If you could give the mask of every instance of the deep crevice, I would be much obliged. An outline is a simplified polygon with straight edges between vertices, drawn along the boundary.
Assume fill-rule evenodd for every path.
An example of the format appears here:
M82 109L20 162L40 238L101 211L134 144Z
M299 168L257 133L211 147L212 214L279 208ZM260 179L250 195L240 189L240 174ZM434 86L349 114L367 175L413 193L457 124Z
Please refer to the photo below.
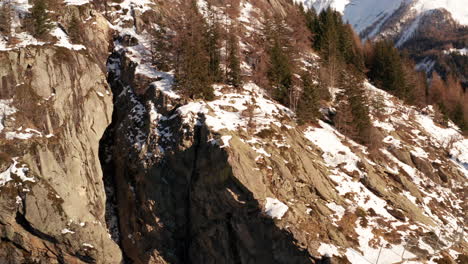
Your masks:
M188 264L192 263L190 256L190 247L192 240L192 234L191 225L192 227L191 218L191 209L192 193L192 189L199 176L198 171L198 166L197 166L200 148L202 133L202 126L194 126L194 141L193 143L194 155L192 163L192 170L187 188L187 198L185 211L186 213L186 222L185 226L186 228L185 232L184 251L183 262ZM205 117L201 113L197 119L197 123L204 124L205 122Z
M113 106L112 119L99 142L99 158L103 175L103 182L106 196L105 211L105 216L106 224L112 240L119 246L123 257L123 263L131 263L124 250L121 243L121 238L119 213L117 203L116 184L114 176L115 176L115 167L113 161L113 154L115 127L118 122L118 109L119 105L117 101L117 97L122 90L123 86L120 81L118 72L120 72L120 64L122 54L114 51L108 58L107 62L108 76L107 81L113 94ZM114 69L108 66L115 66L119 67L118 69Z
M31 225L27 220L24 215L17 211L15 219L17 223L27 231L33 235L39 238L47 241L51 243L56 244L58 243L58 240L54 237L46 234L38 230Z

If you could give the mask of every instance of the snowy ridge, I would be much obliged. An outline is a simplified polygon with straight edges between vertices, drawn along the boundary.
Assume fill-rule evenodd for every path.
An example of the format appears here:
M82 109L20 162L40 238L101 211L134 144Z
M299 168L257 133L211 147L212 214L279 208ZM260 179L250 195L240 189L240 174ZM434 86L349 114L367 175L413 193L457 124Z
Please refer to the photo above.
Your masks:
M279 121L282 116L291 118L293 114L289 109L274 102L268 99L263 95L263 91L253 83L248 83L244 85L243 89L238 92L233 91L229 92L229 87L219 86L215 86L215 95L219 98L209 102L199 101L201 102L193 102L181 107L176 111L183 117L185 123L194 123L200 113L205 115L207 125L214 131L226 130L231 131L235 131L238 129L247 130L249 127L249 118L244 115L250 104L253 109L251 122L256 123L256 131L260 131L274 124L280 128L283 124Z

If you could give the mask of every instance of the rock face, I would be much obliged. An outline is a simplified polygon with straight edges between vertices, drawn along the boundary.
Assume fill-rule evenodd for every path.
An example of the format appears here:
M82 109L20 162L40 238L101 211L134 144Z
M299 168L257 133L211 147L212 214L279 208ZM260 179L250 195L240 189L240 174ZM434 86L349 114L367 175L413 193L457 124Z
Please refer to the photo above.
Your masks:
M11 104L17 111L4 119L5 126L0 142L0 160L2 168L6 168L15 161L17 167L23 166L23 170L30 180L26 181L19 177L20 173L12 174L12 181L0 187L0 263L119 263L122 256L117 245L109 238L105 223L105 195L98 150L100 140L104 131L111 121L112 109L112 98L106 80L103 64L96 63L88 51L78 52L59 47L45 45L17 49L0 53L0 99L12 99ZM109 36L102 33L101 38L106 40L101 45L107 46Z
M173 73L158 71L151 62L151 47L147 32L157 16L178 11L166 1L116 1L105 10L107 20L88 2L78 6L68 5L64 16L56 20L64 25L72 12L78 12L87 25L83 32L86 50L73 50L48 43L41 46L28 46L0 52L0 263L302 263L356 263L375 262L380 250L387 261L398 262L402 254L420 264L435 256L454 261L458 255L461 262L467 251L467 244L458 237L464 234L462 212L467 209L462 196L466 189L467 140L453 126L444 128L435 124L430 108L420 111L366 83L369 98L383 98L381 113L372 112L372 119L381 136L373 149L359 145L338 132L332 125L322 121L310 126L298 126L293 112L270 99L263 90L250 80L254 66L247 57L257 53L255 31L260 31L261 14L271 9L281 12L292 8L286 0L240 2L239 24L243 50L245 84L238 89L224 85L215 85L215 98L212 102L194 101L180 96L172 89ZM320 65L318 56L309 50L304 50L306 65ZM109 20L117 31L112 42ZM109 43L113 43L111 55L107 54ZM324 111L331 115L335 111L331 108Z
M315 263L310 255L289 232L282 230L276 226L273 220L264 214L259 199L272 194L261 180L262 174L251 169L255 166L255 154L239 145L239 152L233 153L212 143L209 139L217 136L205 125L195 126L184 124L180 116L166 121L151 120L151 106L156 106L156 112L171 116L180 102L165 95L152 87L145 96L137 98L147 103L143 104L132 99L134 95L119 97L115 103L121 106L115 113L113 123L103 141L103 155L110 155L101 158L109 162L104 165L106 177L111 177L115 187L114 193L118 217L121 242L123 251L133 263L250 263L254 261L261 263ZM171 139L168 143L165 137L153 132L160 127L170 128ZM139 129L144 140L136 147L132 135L137 134L134 129ZM114 92L120 92L123 88L120 81L113 84ZM137 119L131 110L139 105L141 114ZM204 116L200 115L197 119L203 124ZM132 94L130 86L125 85L128 93ZM160 144L165 145L165 150L161 151ZM121 71L127 75L132 73ZM138 119L144 122L134 122ZM284 192L291 191L277 189Z
M137 66L126 55L124 49L111 55L109 80L115 95L115 110L112 123L101 142L101 158L111 201L108 222L112 223L112 215L118 216L114 237L121 245L126 258L133 263L303 263L357 263L364 258L352 259L353 253L348 253L328 259L320 248L329 243L345 248L360 247L377 254L379 247L369 247L369 243L379 240L398 245L414 236L427 237L422 226L439 226L443 218L459 219L455 209L448 214L441 204L420 202L432 190L460 205L458 184L445 184L436 177L451 166L444 162L433 166L430 161L436 157L446 160L445 148L435 141L416 151L409 145L401 143L409 138L420 144L409 128L396 130L387 126L411 125L414 131L425 131L415 119L409 118L384 125L381 133L389 136L379 153L369 154L365 148L348 140L323 122L319 128L300 129L287 113L281 111L254 119L252 128L240 126L236 129L218 128L212 119L220 120L240 111L243 104L235 101L253 96L260 111L262 97L255 90L237 91L221 88L217 92L217 99L210 103L188 101L161 90L157 82L141 89L148 79L140 79L135 74ZM268 214L267 199L277 199L288 207L285 214L277 219ZM390 112L403 116L409 109L393 105L390 95L382 95ZM453 167L448 177L454 182L463 182L463 171ZM408 255L415 259L424 258L429 252L413 247ZM377 234L373 240L361 242L365 233ZM437 185L452 189L444 194L439 192ZM271 123L262 129L262 118L269 118ZM370 97L383 92L370 88ZM225 126L234 124L239 120L225 120ZM339 142L345 144L337 149L331 146ZM455 230L449 236L446 241L453 241ZM390 122L385 114L381 123ZM398 231L387 227L398 224ZM422 229L410 231L415 224ZM135 89L145 92L137 96ZM425 179L428 184L422 184L420 179ZM404 250L397 247L389 250Z

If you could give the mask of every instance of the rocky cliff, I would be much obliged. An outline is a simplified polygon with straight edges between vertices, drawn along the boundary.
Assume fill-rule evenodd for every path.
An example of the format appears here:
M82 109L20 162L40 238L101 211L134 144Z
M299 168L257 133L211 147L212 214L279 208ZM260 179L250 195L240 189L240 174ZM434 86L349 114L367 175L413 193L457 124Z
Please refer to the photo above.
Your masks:
M432 108L416 109L367 83L365 87L371 102L371 119L378 132L374 149L365 147L344 136L325 120L334 112L333 107L323 108L324 118L314 126L297 125L294 112L272 100L262 88L249 79L255 71L256 31L260 31L262 15L270 11L285 12L290 5L284 1L240 1L240 12L229 17L240 22L245 84L239 89L224 85L215 85L215 99L209 102L185 98L173 89L173 72L158 71L151 63L151 43L147 32L157 16L177 12L177 4L167 1L125 1L112 3L105 9L87 1L68 1L64 13L77 12L86 26L83 33L87 41L78 46L62 41L38 44L26 43L0 51L0 211L0 263L331 263L398 263L404 259L416 263L463 263L466 259L465 222L468 155L468 141L453 124L441 126ZM320 68L320 59L310 50L303 50L304 67Z
M0 192L0 263L120 263L121 255L119 248L108 236L105 219L105 203L106 199L98 150L101 137L111 121L113 105L111 92L106 80L105 64L97 58L106 57L111 31L100 15L95 13L91 18L94 24L84 33L94 39L93 44L104 50L94 49L90 46L87 50L77 51L55 45L47 44L0 51L0 113L2 125L0 143L1 163Z

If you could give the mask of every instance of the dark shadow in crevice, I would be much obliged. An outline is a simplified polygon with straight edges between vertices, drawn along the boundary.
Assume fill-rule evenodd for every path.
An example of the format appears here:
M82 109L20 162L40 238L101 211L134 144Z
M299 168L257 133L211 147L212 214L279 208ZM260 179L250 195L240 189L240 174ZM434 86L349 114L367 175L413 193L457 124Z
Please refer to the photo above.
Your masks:
M235 264L246 263L288 263L292 264L313 263L327 263L313 258L305 249L301 248L291 233L277 227L274 221L263 213L262 207L254 197L253 193L234 177L228 160L229 156L225 150L220 148L218 144L212 144L211 136L204 122L204 116L200 114L198 122L200 126L196 126L192 136L178 116L166 122L172 131L181 131L172 135L176 143L185 140L192 140L192 146L183 150L181 145L165 151L162 159L146 168L136 166L127 153L122 152L122 148L117 148L113 156L118 158L113 159L114 169L107 172L113 172L114 183L119 186L116 190L116 204L118 208L122 248L130 263L148 263L159 258L165 262L190 264L231 263ZM129 185L125 187L125 183L131 182L131 191Z

